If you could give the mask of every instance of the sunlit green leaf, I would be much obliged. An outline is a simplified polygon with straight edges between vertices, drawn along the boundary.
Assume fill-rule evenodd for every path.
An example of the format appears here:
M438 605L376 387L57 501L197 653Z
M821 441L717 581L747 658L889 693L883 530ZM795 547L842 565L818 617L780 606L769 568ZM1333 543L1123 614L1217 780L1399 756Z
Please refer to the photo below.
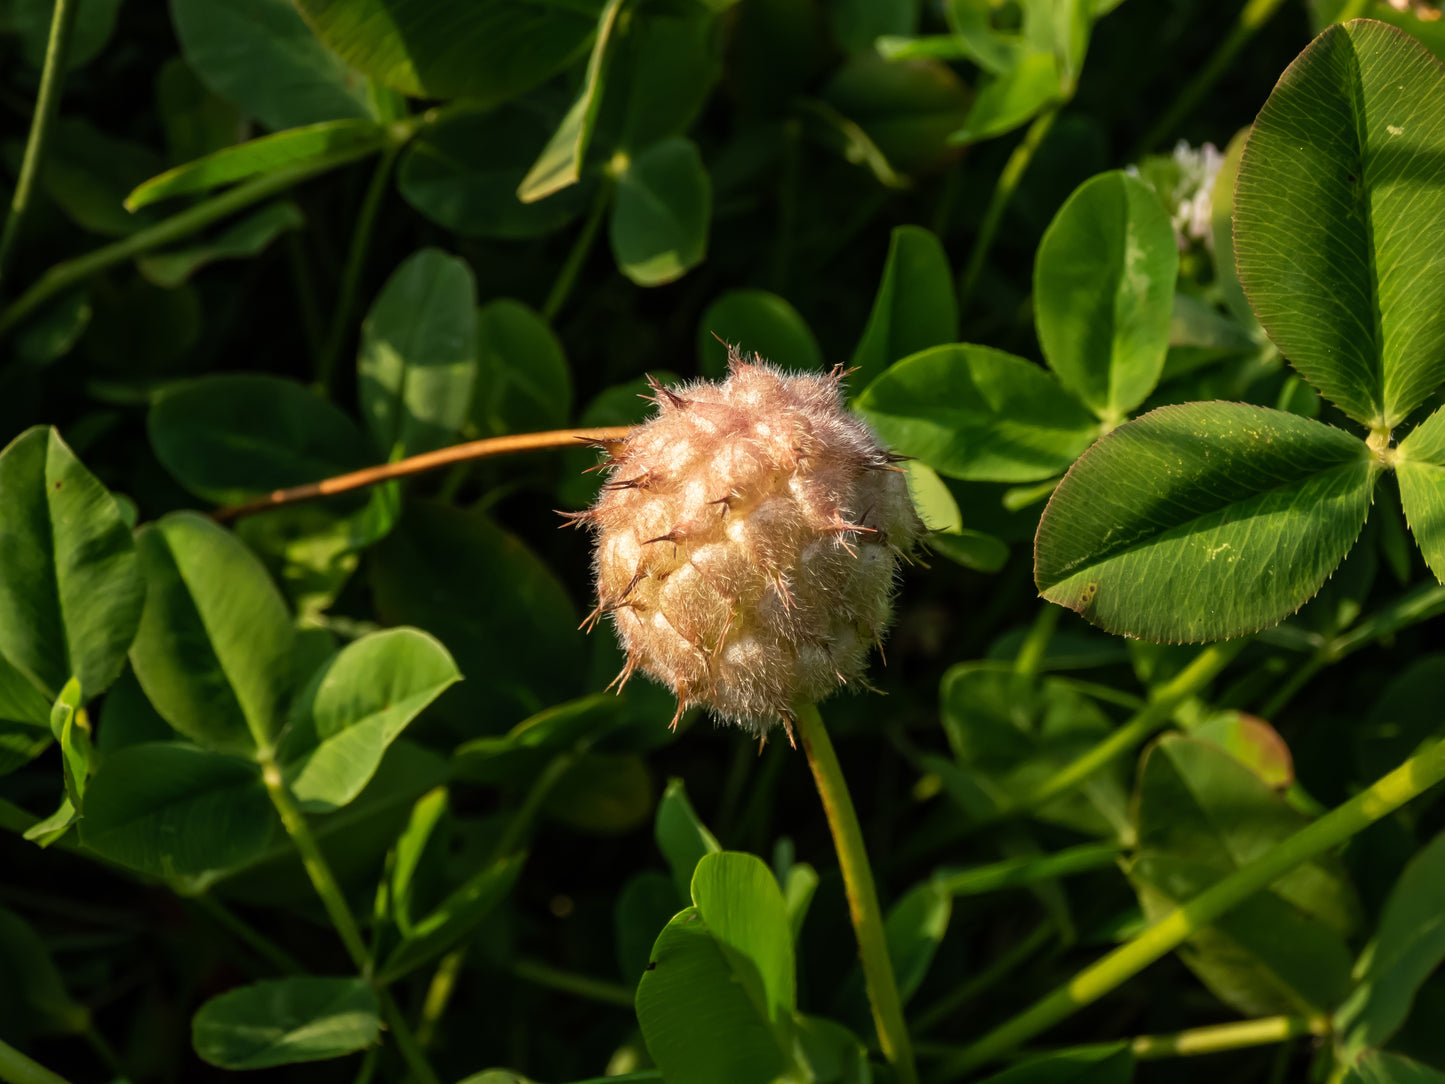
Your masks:
M654 144L630 160L617 179L609 229L612 250L620 270L637 285L658 286L675 280L702 261L706 253L711 215L711 183L695 144L684 138L671 138Z
M958 331L958 314L955 285L947 256L936 235L918 226L900 226L892 230L888 254L868 322L850 361L857 372L852 378L856 388L865 388L895 362L933 346L954 342Z
M198 1010L192 1022L192 1045L203 1060L227 1070L253 1069L339 1057L379 1042L379 1007L376 991L366 979L294 976L239 988L212 998Z
M727 372L729 347L734 347L746 357L756 353L764 360L790 371L818 369L823 365L822 352L811 330L795 308L784 298L764 290L738 289L722 294L705 309L698 325L697 339L700 370L707 376L721 379Z

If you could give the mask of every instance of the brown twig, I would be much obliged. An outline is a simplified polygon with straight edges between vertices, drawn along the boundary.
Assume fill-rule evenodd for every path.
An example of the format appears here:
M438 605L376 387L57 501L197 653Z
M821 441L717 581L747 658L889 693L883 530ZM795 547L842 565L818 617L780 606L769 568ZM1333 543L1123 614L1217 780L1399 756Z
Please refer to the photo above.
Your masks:
M281 505L333 495L475 459L527 451L573 446L585 441L615 441L627 436L630 426L547 431L490 438L457 445L306 484L276 491L251 501L221 508L212 513L212 520L223 522L271 509Z

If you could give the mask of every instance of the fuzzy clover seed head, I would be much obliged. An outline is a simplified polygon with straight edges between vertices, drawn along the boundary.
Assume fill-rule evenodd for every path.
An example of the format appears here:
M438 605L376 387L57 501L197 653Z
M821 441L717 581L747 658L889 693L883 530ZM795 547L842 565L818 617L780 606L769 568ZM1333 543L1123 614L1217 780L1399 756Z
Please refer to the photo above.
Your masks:
M668 389L653 383L658 413L619 441L605 442L607 480L597 504L573 518L594 528L597 605L588 622L609 614L627 658L620 684L639 669L676 693L679 716L689 705L706 704L718 716L763 737L776 721L788 725L791 704L817 700L861 677L870 645L880 642L889 622L896 570L923 532L902 474L870 428L846 409L841 392L842 374L790 374L731 350L728 379Z

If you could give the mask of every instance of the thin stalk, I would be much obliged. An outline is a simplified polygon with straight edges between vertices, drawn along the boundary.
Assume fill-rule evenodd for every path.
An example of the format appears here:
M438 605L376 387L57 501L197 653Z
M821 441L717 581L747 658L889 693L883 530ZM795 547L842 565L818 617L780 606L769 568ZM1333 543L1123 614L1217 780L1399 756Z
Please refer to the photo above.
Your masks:
M1329 1021L1322 1017L1311 1018L1288 1016L1275 1016L1191 1029L1167 1035L1135 1037L1130 1044L1135 1058L1146 1060L1199 1055L1284 1042L1300 1036L1328 1034Z
M815 704L805 703L794 708L797 732L816 783L837 852L851 916L858 943L865 984L881 1050L901 1084L917 1084L918 1078L884 931L883 916L856 811L830 739Z
M1250 0L1243 8L1233 28L1206 63L1197 71L1171 105L1140 142L1132 157L1136 158L1150 150L1178 126L1230 67L1239 51L1273 16L1282 5L1282 0Z
M423 1002L420 1018L416 1030L417 1045L424 1049L430 1045L434 1038L437 1025L445 1011L455 989L456 980L465 958L466 950L465 946L449 952L443 957L434 973Z
M613 184L610 177L606 177L599 186L587 219L577 237L541 309L541 316L549 323L553 322L565 303L590 252L611 198Z
M1085 844L1043 856L1015 858L948 873L936 873L933 880L936 885L956 897L982 895L1002 889L1027 885L1043 880L1115 866L1120 856L1119 848L1113 844Z
M0 1040L0 1080L8 1084L69 1084L66 1080L28 1057L4 1042Z
M1007 206L1023 177L1034 155L1049 131L1061 107L1057 104L1047 108L1038 115L1028 129L1023 139L1014 149L1004 167L994 188L980 224L960 285L960 314L966 313L978 278Z
M998 1058L1104 996L1294 868L1339 845L1445 779L1445 741L1440 741L1412 758L1345 803L1288 838L1263 855L1168 914L1141 934L1079 973L1073 979L947 1061L940 1076L946 1079L957 1077Z
M375 152L374 145L343 149L288 167L232 188L154 225L84 255L55 264L13 303L0 312L0 337L9 332L50 298L114 265L188 236L251 205L261 202L310 178Z
M10 211L0 238L0 283L4 282L4 271L30 204L43 162L47 144L57 116L73 28L79 4L77 0L55 0L37 100L16 186L12 197Z
M913 1026L913 1033L921 1034L931 1029L972 1000L993 988L997 983L1014 974L1024 962L1053 938L1056 932L1051 922L1045 921L1038 926L1024 939L1012 946L990 965L944 997L917 1018Z
M1192 662L1152 694L1147 702L1132 718L1093 747L1041 783L1021 799L1001 809L996 816L1003 817L1029 812L1069 792L1117 757L1134 748L1166 724L1180 704L1198 693L1236 656L1248 640L1240 639L1206 647Z
M421 1084L440 1084L439 1079L429 1063L390 992L380 988L377 992L383 1016L396 1041L398 1049L410 1071L410 1079Z
M558 430L496 437L464 443L319 481L276 491L256 500L219 509L212 514L212 519L221 522L269 510L281 505L338 494L433 470L456 463L494 456L528 451L577 446L579 441L615 441L623 439L630 430L630 426Z
M1014 673L1021 677L1033 677L1039 673L1063 609L1062 607L1046 603L1039 612L1024 639L1014 662Z
M496 844L493 853L493 860L500 860L517 851L528 834L543 804L555 786L575 764L577 757L575 753L563 753L556 755L533 783Z
M511 968L514 975L533 984L571 994L590 1001L631 1009L634 1004L634 993L622 985L577 974L553 967L542 962L523 958L514 961Z
M304 815L295 803L286 786L279 767L269 755L263 754L261 761L263 782L284 827L301 857L305 869L332 923L356 967L363 977L370 979L373 967L372 960L353 915Z
M388 189L391 170L404 143L397 141L390 144L377 163L360 209L343 271L337 305L318 363L316 382L321 393L327 397L331 395L336 366L355 312L361 277L379 209Z
M188 898L198 907L245 945L283 974L303 974L305 970L298 961L273 941L261 933L209 894L203 892Z

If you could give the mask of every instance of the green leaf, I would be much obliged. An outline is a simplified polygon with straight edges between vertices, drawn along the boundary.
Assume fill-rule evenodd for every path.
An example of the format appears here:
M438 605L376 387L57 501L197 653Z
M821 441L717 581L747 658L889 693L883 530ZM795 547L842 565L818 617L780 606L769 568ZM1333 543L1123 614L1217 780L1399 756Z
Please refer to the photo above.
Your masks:
M67 291L38 309L36 315L23 323L14 338L13 348L15 359L29 365L45 365L69 353L88 327L94 312L89 291L83 287Z
M982 1084L1128 1084L1133 1079L1135 1058L1127 1043L1112 1043L1077 1048L1031 1057L1001 1072L988 1077Z
M1357 986L1336 1015L1336 1031L1343 1035L1347 1053L1384 1045L1405 1022L1418 989L1445 958L1445 917L1440 904L1445 897L1445 834L1441 834L1415 855L1396 883L1381 915L1375 937L1361 956L1356 969Z
M137 268L148 281L165 288L172 288L186 281L203 266L220 260L248 258L258 255L283 233L304 226L304 218L299 208L289 200L282 200L267 205L237 221L212 238L183 248L145 255L137 259Z
M288 725L276 752L289 788L305 811L327 813L352 801L372 778L387 747L426 706L461 677L445 648L430 635L414 629L403 628L374 633L352 642L324 665L292 703Z
M1155 641L1201 641L1243 635L1279 622L1313 596L1351 548L1366 520L1379 467L1364 443L1338 429L1290 414L1242 404L1199 403L1162 407L1111 432L1083 456L1058 487L1041 520L1035 544L1035 579L1043 597L1077 611L1106 630Z
M83 725L77 717L81 702L82 692L78 679L72 678L62 690L51 711L50 728L61 749L64 801L71 811L72 821L82 815L84 808L84 796L91 769L91 744L88 724ZM46 840L46 845L58 838L58 834Z
M643 871L630 878L619 893L614 906L614 940L622 980L630 986L639 981L645 973L653 943L660 929L666 925L679 909L676 887L669 876L653 871Z
M975 97L971 90L949 66L929 57L890 62L870 49L851 56L832 74L822 91L822 97L841 114L857 124L892 166L906 174L919 175L940 169L960 153L950 137L967 120Z
M313 36L288 0L171 0L172 19L186 61L204 84L272 131L340 119L371 117L363 82Z
M384 624L408 624L427 629L444 643L467 680L447 694L436 710L472 735L482 728L494 734L546 705L580 693L584 643L574 607L552 571L523 543L482 516L434 503L416 502L407 506L400 524L372 551L369 564L377 614Z
M1136 812L1139 847L1127 870L1149 921L1155 921L1255 859L1303 827L1308 821L1243 765L1214 745L1168 734L1149 750L1140 773ZM1182 958L1214 994L1240 1012L1253 1015L1329 1012L1341 1002L1350 989L1350 957L1345 938L1358 922L1358 902L1337 858L1327 857L1299 867L1193 938L1179 951Z
M673 918L657 939L649 967L637 988L637 1017L649 1051L666 1079L698 1084L769 1084L794 1066L792 1014L795 1002L792 941L783 900L775 879L762 861L754 856L727 852L707 856L698 865L693 882L694 905Z
M537 713L520 722L505 736L474 739L459 746L452 757L453 770L458 778L485 784L506 784L535 775L557 755L584 750L605 736L620 722L624 700L610 693L600 693L565 702Z
M139 621L145 588L134 544L115 499L74 455L56 430L32 427L0 451L0 589L0 686L11 688L8 698L27 718L39 695L49 705L73 676L79 680L84 700L103 692L118 676ZM24 691L14 678L21 675L34 691Z
M409 934L384 961L379 982L389 983L439 957L470 935L506 896L520 874L526 856L524 851L491 861L450 893L435 910L413 923Z
M1291 751L1281 736L1269 723L1252 715L1232 709L1212 714L1188 729L1191 737L1208 742L1221 748L1277 792L1285 793L1296 780Z
M1445 265L1436 259L1435 239L1445 227L1445 188L1438 183L1439 159L1445 148L1445 71L1423 46L1402 31L1374 22L1360 20L1326 29L1288 68L1257 119L1240 163L1235 202L1235 239L1240 280L1261 323L1290 362L1330 400L1355 419L1374 428L1393 429L1445 379Z
M392 456L412 455L452 444L466 419L476 374L477 317L475 280L466 262L435 249L423 249L407 259L389 278L364 320L358 366L358 390L361 412L379 447Z
M893 966L900 999L905 1005L922 983L947 930L952 908L953 895L931 879L917 884L889 908L885 921L885 931L889 956Z
M797 311L786 299L767 291L755 289L735 289L720 295L704 311L698 325L697 337L699 368L706 377L721 378L727 373L729 348L734 347L745 356L756 354L771 363L790 371L817 370L823 367L822 351L811 330Z
M67 70L73 71L87 64L101 52L111 38L117 19L121 0L79 0L76 6L66 63ZM54 4L46 0L11 0L0 13L0 33L12 33L19 36L22 55L26 64L38 72L45 61Z
M1215 274L1224 303L1235 320L1253 337L1261 337L1262 331L1241 286L1236 259L1233 226L1234 197L1240 162L1250 131L1246 128L1239 131L1229 142L1211 191L1210 210L1210 226Z
M676 280L705 258L711 214L711 183L695 144L680 136L658 142L629 160L617 177L609 227L611 247L619 269L638 286L657 286Z
M549 795L543 809L548 816L586 834L606 836L625 834L651 820L656 783L645 759L636 754L608 754L589 752L582 755L568 770Z
M141 872L164 878L199 875L252 861L264 851L274 832L275 817L257 765L249 760L171 741L128 746L105 757L87 790L85 816L79 825L81 843L100 856Z
M1025 799L1037 787L1109 735L1114 730L1107 716L1095 703L1055 678L1032 679L1015 673L1011 664L996 662L957 663L945 673L940 690L941 721L956 762L978 777L975 784L983 792L974 800L961 803L973 818L991 815L998 805ZM1106 838L1120 838L1129 835L1125 766L1116 761L1090 777L1074 793L1055 799L1032 812L1040 819ZM1022 848L1009 847L1017 857Z
M465 97L489 105L514 97L569 66L584 51L596 27L601 0L562 5L512 0L478 0L444 7L428 0L297 0L297 7L319 37L343 59L382 84L414 97L435 98Z
M203 84L181 55L171 57L162 64L155 80L156 110L164 131L168 162L188 163L235 144L245 132L246 119L236 107L222 99Z
M293 976L234 989L207 1001L192 1019L192 1046L205 1062L227 1070L253 1069L339 1057L378 1043L380 1030L379 1007L376 991L366 979Z
M51 707L43 692L23 674L0 657L0 775L6 774L29 762L51 745L53 737L49 727Z
M697 865L706 855L719 853L722 849L717 839L703 823L694 810L687 796L683 779L669 779L658 806L654 831L655 840L670 868L681 900L691 899L690 888Z
M529 306L507 297L491 300L477 311L477 377L470 417L480 432L491 435L565 428L571 415L571 375L562 345L548 324Z
M1352 1065L1342 1079L1342 1084L1445 1084L1445 1073L1400 1055L1376 1050L1368 1050Z
M973 143L1003 135L1027 122L1044 107L1060 97L1061 89L1059 66L1054 56L1048 53L1032 52L1020 58L1003 74L987 82L979 91L964 123L951 137L954 143Z
M705 105L710 91L722 73L722 62L718 12L701 3L682 8L675 17L664 9L641 8L630 17L612 80L620 92L622 114L618 147L633 154L663 139L683 134Z
M550 130L548 115L532 108L504 106L486 112L459 106L449 109L409 144L398 165L397 185L402 197L416 210L438 224L467 238L529 239L549 234L576 217L589 198L594 186L586 180L543 201L524 205L515 194L531 162L531 149L547 137Z
M1067 468L1089 445L1098 433L1098 423L1046 371L1020 358L985 346L948 345L931 348L895 363L860 394L854 405L892 449L918 458L943 475L975 481L1024 482L1048 478Z
M158 201L180 195L203 192L224 184L273 173L283 168L349 150L382 149L389 137L387 128L369 119L343 119L288 129L215 151L200 158L169 169L137 186L125 200L125 209L133 211Z
M1096 176L1077 189L1055 216L1039 244L1034 271L1035 317L1044 356L1062 384L1100 416L1117 422L1141 403L1158 383L1169 343L1174 289L1179 267L1179 253L1170 221L1155 194L1142 182L1118 170Z
M157 395L147 418L148 435L157 458L189 491L220 504L235 503L285 488L356 470L375 460L355 422L337 407L294 381L258 373L210 375L169 385Z
M577 183L601 104L606 71L614 43L613 33L625 0L606 0L599 15L595 36L579 95L517 189L517 198L524 203L531 203L545 198L564 188Z
M144 614L130 654L135 673L150 702L174 729L208 748L250 753L257 745L269 745L294 684L293 660L294 630L283 600L258 560L230 533L195 513L179 512L144 527L136 536L147 586Z
M54 125L43 170L38 178L44 191L66 216L86 231L123 238L159 221L152 212L129 213L124 206L124 198L134 187L159 171L163 163L152 148L102 132L83 118L60 118Z
M895 362L930 347L955 342L958 331L958 312L955 286L948 259L938 238L925 228L910 225L893 228L882 277L865 330L852 356L851 365L856 369L855 386L867 387Z
M868 1058L868 1049L858 1037L844 1025L825 1018L796 1014L795 1019L796 1031L802 1052L810 1067L816 1084L873 1084L874 1072Z
M1395 465L1405 518L1428 566L1438 579L1445 583L1445 408L1439 408L1410 432L1395 450Z

